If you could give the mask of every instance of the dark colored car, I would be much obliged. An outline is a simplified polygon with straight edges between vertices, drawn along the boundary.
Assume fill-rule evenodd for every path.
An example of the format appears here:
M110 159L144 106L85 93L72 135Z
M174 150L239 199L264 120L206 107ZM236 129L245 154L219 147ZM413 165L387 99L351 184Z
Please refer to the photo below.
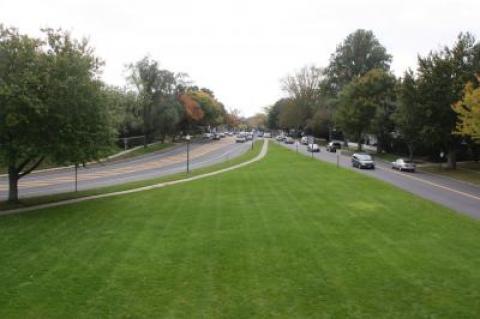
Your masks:
M353 167L362 168L367 168L374 169L375 167L375 163L371 156L369 154L359 153L354 153L352 157L352 165Z

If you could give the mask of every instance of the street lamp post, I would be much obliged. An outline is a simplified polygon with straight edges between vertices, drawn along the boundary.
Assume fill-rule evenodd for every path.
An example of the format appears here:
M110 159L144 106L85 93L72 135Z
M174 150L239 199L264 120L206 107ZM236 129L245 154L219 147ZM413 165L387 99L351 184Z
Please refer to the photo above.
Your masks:
M254 141L255 135L252 131L252 138L251 149L253 150L254 145Z
M190 135L187 134L185 138L186 139L187 155L187 174L191 173L190 172L189 155L189 147L190 139L191 139Z
M78 163L75 163L75 192L79 191L78 190L78 165L79 167Z

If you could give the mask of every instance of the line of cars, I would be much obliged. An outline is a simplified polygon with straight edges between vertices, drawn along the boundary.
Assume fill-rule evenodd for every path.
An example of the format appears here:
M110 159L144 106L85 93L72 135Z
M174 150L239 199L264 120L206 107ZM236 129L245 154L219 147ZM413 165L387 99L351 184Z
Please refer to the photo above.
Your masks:
M351 163L353 167L361 169L375 169L376 164L374 160L370 154L364 153L354 153L351 158ZM416 170L416 166L412 161L400 158L395 161L391 163L391 168L396 169L400 171L415 172ZM314 141L313 137L304 136L300 139L300 143L307 146L307 152L320 152L320 147ZM333 140L328 143L325 148L327 152L335 153L342 148L342 142ZM294 139L285 135L279 135L275 138L280 142L283 142L287 144L294 144Z
M225 138L228 134L228 132L208 132L203 134L203 138L207 139L220 140L221 138Z
M236 143L243 143L250 140L253 140L253 137L254 133L252 132L238 132L237 134L236 132L236 137L235 139Z
M352 167L363 168L368 168L375 169L375 162L370 154L362 153L354 153L352 156ZM391 168L398 170L401 172L412 172L412 173L416 171L416 166L413 161L401 158L399 158L391 163Z

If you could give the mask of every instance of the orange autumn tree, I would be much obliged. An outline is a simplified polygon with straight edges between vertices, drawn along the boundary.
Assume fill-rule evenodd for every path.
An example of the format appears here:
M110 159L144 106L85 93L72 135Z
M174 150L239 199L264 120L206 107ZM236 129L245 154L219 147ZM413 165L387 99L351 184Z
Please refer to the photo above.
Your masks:
M185 112L185 118L188 123L195 123L199 122L203 119L204 115L203 111L199 105L192 97L187 94L181 94L178 99L182 104L184 108Z

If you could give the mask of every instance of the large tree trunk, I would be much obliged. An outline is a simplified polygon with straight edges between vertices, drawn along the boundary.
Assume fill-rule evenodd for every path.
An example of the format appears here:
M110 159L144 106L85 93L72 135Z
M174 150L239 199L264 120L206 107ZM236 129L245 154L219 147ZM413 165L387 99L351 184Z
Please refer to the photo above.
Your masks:
M30 168L26 169L24 168L35 159L31 158L26 158L21 164L17 166L14 164L9 165L8 169L9 187L9 191L8 202L18 202L18 181L24 176L30 174L34 170L41 164L45 157L42 156L36 160ZM12 163L16 163L13 160Z
M456 169L456 159L457 151L455 147L454 146L450 146L448 151L447 158L447 168L452 169Z
M19 175L15 167L9 167L8 170L9 187L8 202L10 202L14 203L18 202L18 187Z

